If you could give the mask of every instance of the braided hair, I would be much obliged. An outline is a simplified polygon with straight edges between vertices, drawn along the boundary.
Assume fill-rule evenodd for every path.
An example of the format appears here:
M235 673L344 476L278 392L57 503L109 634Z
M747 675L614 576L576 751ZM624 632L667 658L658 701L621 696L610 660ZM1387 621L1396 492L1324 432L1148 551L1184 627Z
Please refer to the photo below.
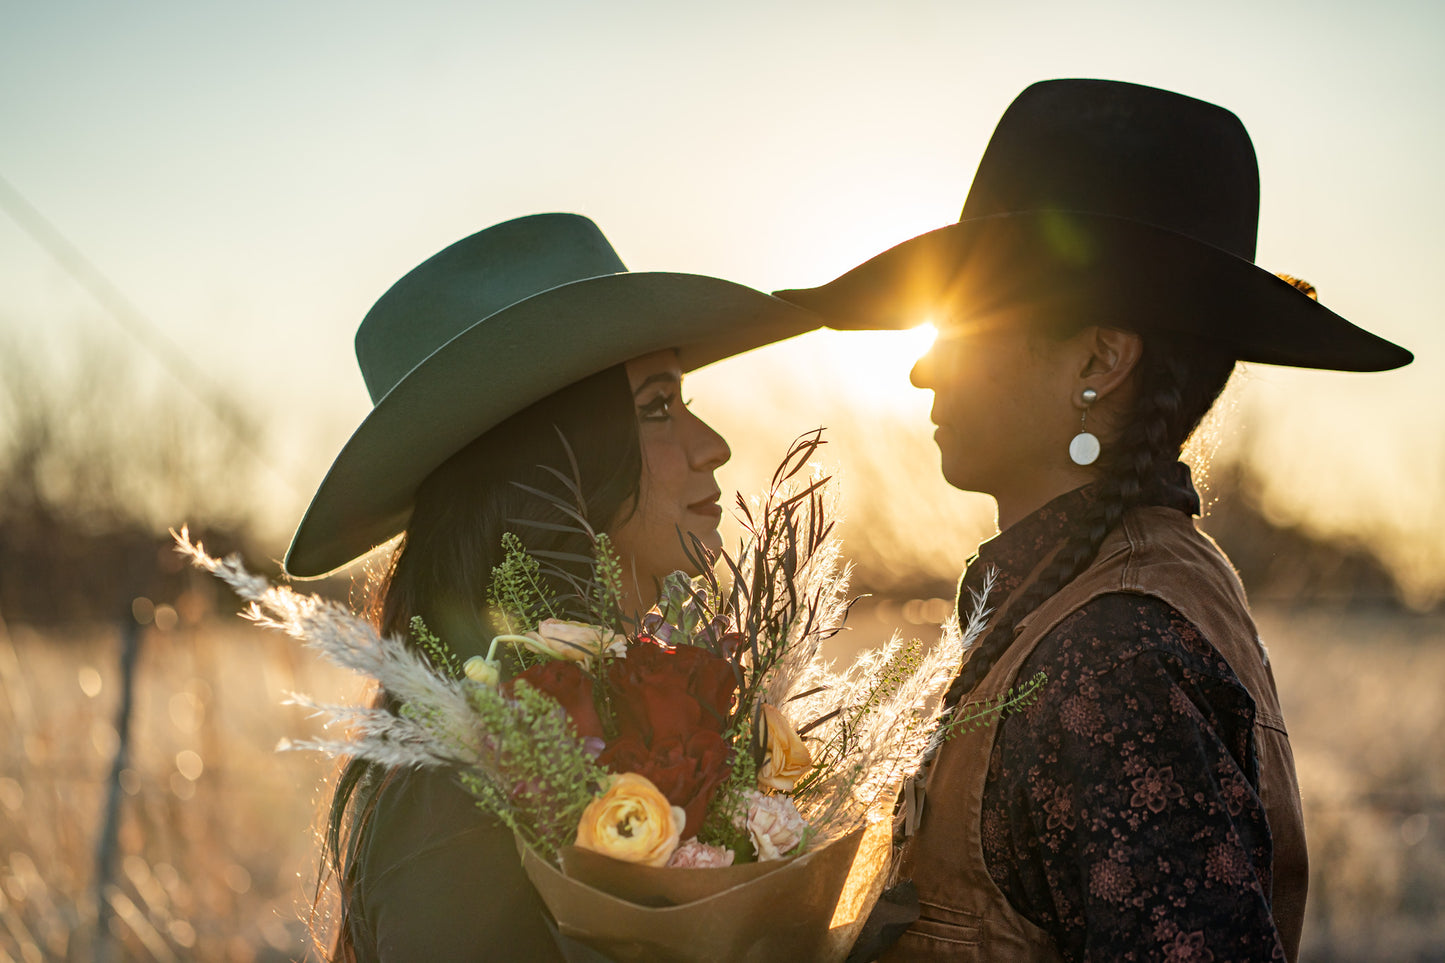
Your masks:
M1221 393L1234 367L1234 356L1220 348L1188 338L1150 333L1143 335L1143 349L1135 370L1137 389L1134 403L1118 436L1101 458L1094 496L1087 510L1076 520L1063 545L1037 579L999 615L982 639L978 642L945 695L945 707L950 710L978 684L1012 644L1020 621L1078 576L1093 562L1106 535L1118 525L1126 510L1156 498L1166 471L1177 459L1185 443Z

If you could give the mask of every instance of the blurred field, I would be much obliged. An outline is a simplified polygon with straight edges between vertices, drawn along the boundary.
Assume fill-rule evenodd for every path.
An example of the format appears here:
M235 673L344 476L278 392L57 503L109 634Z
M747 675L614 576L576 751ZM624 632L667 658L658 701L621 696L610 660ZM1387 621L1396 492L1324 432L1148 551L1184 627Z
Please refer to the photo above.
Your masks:
M290 689L349 700L360 692L356 681L307 659L291 641L230 620L146 631L138 666L131 761L121 780L125 791L110 929L128 960L290 960L304 952L304 913L314 875L311 832L328 763L308 755L273 752L279 739L315 729L300 710L280 703ZM113 723L118 702L118 632L101 627L48 637L14 625L0 642L0 729L5 733L0 788L0 960L90 960L96 957L94 867L106 780L117 737Z
M313 757L272 751L279 738L310 732L314 723L280 701L288 689L344 699L360 695L357 681L315 663L291 642L231 619L187 621L164 612L145 632L137 676L133 755L122 781L125 792L110 930L124 960L298 960L305 952L305 914L315 875L313 829L329 764ZM1370 610L1265 607L1259 614L1291 725L1305 798L1313 874L1305 960L1445 961L1445 776L1440 747L1445 737L1445 703L1438 697L1445 674L1445 617L1384 614ZM93 870L118 697L118 631L104 626L45 633L14 624L0 639L0 961L89 960L96 956ZM882 601L857 609L849 644L864 644L894 626L925 635L947 605L936 600Z

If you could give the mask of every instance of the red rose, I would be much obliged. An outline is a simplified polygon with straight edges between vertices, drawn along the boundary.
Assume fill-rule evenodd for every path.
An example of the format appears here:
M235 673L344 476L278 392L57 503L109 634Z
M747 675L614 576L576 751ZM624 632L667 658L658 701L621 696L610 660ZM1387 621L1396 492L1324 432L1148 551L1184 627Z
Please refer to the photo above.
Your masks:
M686 740L675 736L657 739L650 748L635 738L620 738L612 742L599 757L599 763L616 773L632 772L645 776L675 805L682 807L686 814L686 824L682 833L683 840L695 836L700 829L708 807L719 785L729 775L731 751L725 739L718 733L708 730L699 730Z
M607 679L618 733L599 757L599 762L615 773L634 772L647 776L672 803L688 813L683 839L696 834L718 786L730 772L732 752L722 734L737 690L732 664L702 648L685 645L673 649L645 642L630 647L625 658L609 663Z
M650 746L655 736L679 736L686 739L699 730L723 732L736 690L736 680L730 663L702 648L686 645L671 649L642 642L628 649L626 658L613 661L608 668L608 683L612 691L619 737L635 737Z
M580 737L602 739L603 727L594 702L593 681L574 661L550 660L533 666L520 674L506 687L509 695L516 682L523 681L557 701L569 716Z

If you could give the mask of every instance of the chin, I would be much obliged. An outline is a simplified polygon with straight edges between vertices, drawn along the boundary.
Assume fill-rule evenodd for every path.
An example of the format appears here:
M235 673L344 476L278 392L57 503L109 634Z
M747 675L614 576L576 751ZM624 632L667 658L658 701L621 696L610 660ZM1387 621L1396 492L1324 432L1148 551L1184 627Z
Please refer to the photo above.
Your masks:
M688 535L695 538L706 551L714 556L718 555L722 548L722 537L716 528L705 531L691 530ZM685 570L694 576L702 573L688 557L694 548L690 537L688 543L689 551L682 553L679 559L679 570Z
M978 492L989 493L985 482L974 473L970 471L968 465L953 464L945 458L941 465L941 472L945 481L954 488L966 492Z
M967 487L968 477L967 464L960 464L964 461L951 453L943 446L939 444L940 464L940 472L947 483L953 487L966 491L973 490Z
M698 533L699 540L709 553L715 556L721 552L723 544L722 536L718 530L715 528L705 533Z

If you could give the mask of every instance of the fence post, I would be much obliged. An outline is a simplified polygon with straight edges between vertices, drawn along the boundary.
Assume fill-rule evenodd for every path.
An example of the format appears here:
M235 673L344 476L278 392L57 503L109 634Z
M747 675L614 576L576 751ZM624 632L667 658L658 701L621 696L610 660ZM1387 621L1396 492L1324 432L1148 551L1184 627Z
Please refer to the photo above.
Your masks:
M116 944L110 931L111 909L107 894L114 874L122 796L121 774L128 764L129 752L129 733L133 710L135 668L141 644L143 626L131 611L120 623L122 645L120 667L121 696L116 721L117 745L111 768L101 830L96 856L95 890L96 910L96 928L93 957L97 963L108 963L115 958Z

